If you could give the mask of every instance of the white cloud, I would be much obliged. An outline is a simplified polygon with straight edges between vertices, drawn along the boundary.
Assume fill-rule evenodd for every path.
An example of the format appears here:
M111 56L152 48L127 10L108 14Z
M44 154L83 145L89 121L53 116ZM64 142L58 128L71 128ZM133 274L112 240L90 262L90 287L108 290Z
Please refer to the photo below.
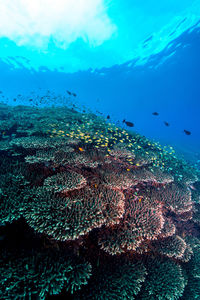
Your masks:
M116 27L108 17L105 0L0 0L0 37L6 37L14 41L19 45L28 45L35 46L42 49L46 48L50 40L54 41L58 47L66 48L77 39L81 38L93 46L98 46L111 37L116 30Z

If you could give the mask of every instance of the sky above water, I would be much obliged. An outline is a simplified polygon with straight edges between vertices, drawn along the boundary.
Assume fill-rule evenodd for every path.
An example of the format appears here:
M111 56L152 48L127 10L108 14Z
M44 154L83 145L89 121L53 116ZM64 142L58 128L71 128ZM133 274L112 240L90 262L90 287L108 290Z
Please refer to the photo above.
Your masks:
M144 64L152 54L156 54L163 50L166 46L185 31L196 25L199 20L200 10L200 0L147 0L143 1L137 0L55 0L36 0L32 1L26 0L0 0L0 57L13 63L16 67L23 66L36 69L43 66L53 70L55 69L68 72L105 67L123 63L138 58L137 64Z

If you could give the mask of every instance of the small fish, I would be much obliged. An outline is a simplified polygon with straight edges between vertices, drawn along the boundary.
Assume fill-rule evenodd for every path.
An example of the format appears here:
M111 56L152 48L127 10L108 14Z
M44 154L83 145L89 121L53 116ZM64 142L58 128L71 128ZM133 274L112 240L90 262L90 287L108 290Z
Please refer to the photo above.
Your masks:
M184 129L184 133L187 135L191 135L191 132L187 130Z
M124 123L129 127L134 127L134 123L127 121L124 119L123 122Z
M110 115L107 115L107 119L110 119Z
M152 115L157 116L160 114L157 112L153 112Z
M98 111L95 111L98 113L102 115L103 115L103 113Z
M78 147L79 151L83 152L85 150L83 148L79 147L79 149Z
M73 94L71 92L67 90L67 92L70 96L71 95Z
M75 98L77 95L76 93L72 93L72 94Z
M171 125L167 122L165 121L164 121L164 123L167 127Z

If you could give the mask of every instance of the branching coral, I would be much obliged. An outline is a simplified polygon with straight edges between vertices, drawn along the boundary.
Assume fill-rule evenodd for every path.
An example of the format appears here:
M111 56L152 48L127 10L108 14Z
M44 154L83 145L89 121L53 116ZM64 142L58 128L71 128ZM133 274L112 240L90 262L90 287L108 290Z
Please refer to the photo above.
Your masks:
M185 287L187 283L187 280L182 269L180 265L176 263L169 259L161 259L158 257L153 259L149 258L147 265L147 272L148 274L145 283L139 296L139 299L144 300L157 300L155 299L170 300L179 299L182 295Z
M17 220L22 215L23 207L23 193L20 193L19 189L15 186L14 185L11 187L6 189L1 187L0 190L0 225L4 225L8 222L12 222L13 220ZM0 176L0 180L2 180L2 176ZM10 183L12 182L11 180Z
M178 259L181 259L181 256L182 258L187 247L187 245L185 241L179 236L175 235L162 239L158 239L158 240L153 242L153 245L156 251L161 254L165 255L169 257L174 257Z
M48 151L46 150L40 150L36 152L36 155L29 155L25 157L25 161L28 163L32 164L37 163L41 163L52 162L54 160L55 154L55 150L53 149L49 149Z
M167 185L157 190L155 188L154 193L154 197L159 201L169 210L178 214L182 214L191 210L192 210L192 204L191 193L189 189L185 186L172 183L172 184Z
M63 288L72 292L80 289L82 285L86 284L91 275L91 265L83 261L76 257L60 252L53 250L43 250L38 251L34 250L30 251L25 251L9 252L5 249L4 253L1 253L0 262L1 260L0 275L0 293L1 299L17 299L31 297L36 297L40 299L45 299L47 295L55 295L60 293Z
M49 177L44 180L44 187L47 191L62 192L66 192L82 188L87 184L86 179L80 174L73 172L62 172L64 173L59 173L55 175Z
M120 222L120 224L115 226L111 228L105 228L102 233L100 231L99 244L104 250L111 254L114 254L123 252L126 250L135 250L140 244L143 240L148 239L156 239L159 234L160 234L164 224L164 219L161 212L160 207L153 208L146 202L144 203L139 201L138 197L128 199L125 208L125 212L123 218Z
M200 225L200 204L196 204L194 207L193 221L199 225Z
M192 299L190 300L199 299L200 297L200 240L196 238L192 238L191 236L187 238L187 242L191 244L190 245L193 251L193 255L189 263L184 265L185 270L188 277L188 283L185 289L183 296L183 300Z
M85 288L81 294L76 296L75 299L80 299L103 300L126 300L137 299L137 296L145 279L146 275L146 270L144 266L141 262L133 263L135 262L127 262L122 260L117 261L113 260L112 259L109 263L105 263L97 269L97 271L91 279L89 285Z
M174 224L171 219L167 218L165 218L164 226L163 227L161 232L159 236L162 238L171 236L175 234L176 228Z
M55 145L51 139L44 138L35 136L30 136L32 137L25 137L17 138L13 139L10 143L11 146L17 147L21 147L27 149L42 149L49 148L51 145L52 147Z
M22 214L23 210L24 196L28 190L27 186L29 183L23 174L22 169L25 166L22 164L17 165L17 164L12 163L9 165L7 165L7 173L2 174L5 172L3 164L1 165L0 184L0 224L4 226L6 222L11 222L18 219Z
M105 185L122 190L127 189L134 185L135 183L134 178L132 178L131 173L130 173L126 171L120 173L112 172L104 172L102 179Z
M124 197L121 192L101 187L103 188L93 190L88 188L78 191L73 195L71 197L62 195L58 195L43 188L36 189L27 199L24 215L29 225L37 231L51 236L58 240L73 240L89 232L94 228L100 227L104 224L113 224L118 223L124 211Z

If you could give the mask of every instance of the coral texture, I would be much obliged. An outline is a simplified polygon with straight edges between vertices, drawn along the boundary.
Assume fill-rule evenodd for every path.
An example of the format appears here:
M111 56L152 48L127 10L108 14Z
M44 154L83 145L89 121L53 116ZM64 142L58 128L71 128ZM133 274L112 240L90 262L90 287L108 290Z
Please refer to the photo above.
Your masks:
M172 149L164 148L140 135L123 129L94 114L69 107L42 108L23 106L10 107L0 103L4 118L0 123L4 131L0 135L0 247L0 299L43 299L60 293L64 299L128 299L149 300L198 299L200 295L200 216L200 172L179 158ZM59 96L59 101L66 103L65 99Z

